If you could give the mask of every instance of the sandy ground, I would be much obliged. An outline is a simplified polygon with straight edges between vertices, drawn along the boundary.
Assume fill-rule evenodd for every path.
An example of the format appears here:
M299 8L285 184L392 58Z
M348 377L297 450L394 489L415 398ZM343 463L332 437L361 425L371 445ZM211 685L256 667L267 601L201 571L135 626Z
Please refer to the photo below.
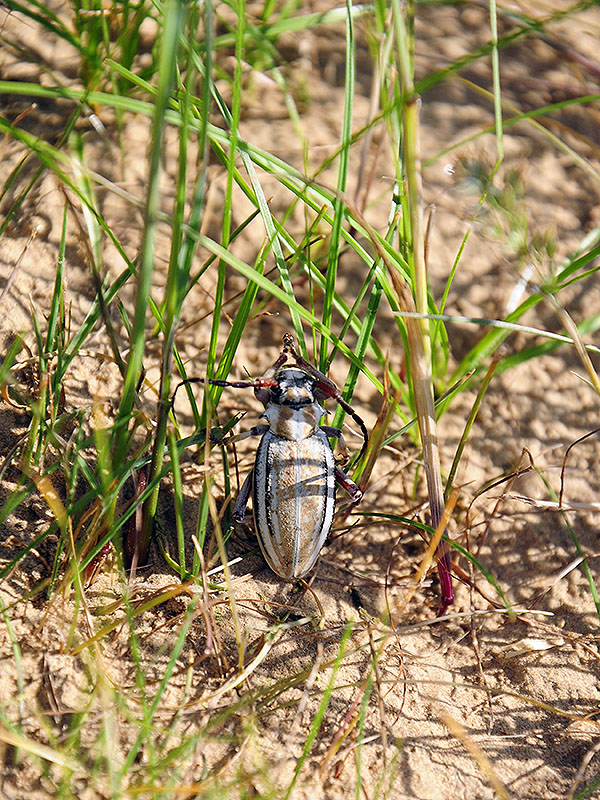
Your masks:
M454 612L468 612L441 625L430 626L439 599L435 575L423 584L406 607L407 594L424 543L407 529L360 516L325 548L312 586L324 610L321 631L302 623L281 632L261 661L268 602L297 602L300 616L318 613L310 594L299 599L264 566L249 529L239 531L228 552L243 559L231 568L249 663L257 657L247 688L255 699L251 712L225 716L202 751L208 767L227 779L238 770L250 771L258 794L289 783L331 673L313 669L336 657L346 622L356 621L318 737L300 775L294 797L354 797L357 742L348 722L360 702L372 655L389 631L366 713L360 757L365 797L484 800L501 794L497 781L515 798L573 798L600 776L598 615L564 517L543 507L551 498L544 479L557 494L568 445L598 426L598 397L581 376L584 371L574 349L565 347L494 376L466 450L459 475L462 490L451 533L493 574L513 607L532 610L511 619L496 609L499 595L477 570L470 588L458 582ZM425 203L436 206L428 245L433 293L439 299L466 230L471 232L445 308L450 315L502 317L525 262L518 254L519 235L554 242L553 263L560 264L599 223L598 106L573 106L543 123L566 147L529 122L510 127L505 138L506 159L495 181L506 197L515 174L522 192L509 215L487 209L473 221L477 198L467 178L494 165L495 143L491 134L459 145L443 157L440 151L493 124L492 103L472 86L491 86L489 59L483 59L423 96L422 127ZM57 541L50 536L0 584L5 623L0 628L0 696L4 718L21 719L23 734L44 745L61 736L64 712L83 708L94 684L93 651L73 648L106 622L106 610L123 592L112 561L87 593L90 622L80 608L74 629L72 598L26 599L48 573ZM0 241L0 292L19 265L0 305L2 346L19 330L33 348L31 309L41 318L49 309L64 203L54 176L44 175ZM505 115L598 91L598 71L570 60L555 42L595 59L600 14L588 12L549 27L554 44L541 38L519 41L501 54ZM343 97L343 29L333 29L280 42L304 100L299 110L312 167L317 166L339 141ZM227 605L219 610L217 627L228 665L200 656L208 644L204 620L195 619L158 716L167 721L186 703L180 732L198 730L215 711L231 706L235 693L214 694L237 659L234 626ZM419 77L488 41L487 10L471 4L457 8L422 7L417 28L416 70ZM592 436L569 452L563 501L583 509L567 515L594 576L598 574L599 437ZM279 91L249 71L241 135L301 168L302 153ZM422 481L414 493L416 452L408 438L382 457L360 510L412 515L424 497ZM91 336L65 382L66 408L90 411L93 401L102 398L108 415L119 386L103 332ZM141 201L144 194L147 121L130 120L123 131L127 157L121 164L114 147L87 132L86 147L90 163ZM188 597L176 597L137 618L142 661L150 681L163 675ZM235 373L259 374L275 360L289 321L276 302L270 301L248 327L236 360ZM210 271L188 299L178 343L190 370L202 376L215 276ZM66 295L75 332L94 297L80 232L70 224L66 262ZM51 518L43 499L35 497L12 513L1 530L0 555L3 564L44 530ZM53 796L52 785L34 756L15 765L6 751L1 795L14 799ZM133 257L138 249L141 215L131 202L99 189L103 211ZM373 170L367 213L374 223L384 224L390 175L377 130L367 166ZM475 395L470 389L458 397L440 423L442 466L447 471ZM135 676L125 634L103 637L103 670L118 686L132 686ZM65 122L69 105L43 101L25 120L30 131L55 143ZM595 275L560 296L575 322L597 314L600 284ZM29 423L25 413L1 403L0 450L3 462ZM370 62L359 24L359 86L353 127L364 125L369 109ZM202 472L189 455L184 464L186 530L194 530ZM157 551L150 568L136 579L140 598L177 581ZM225 179L214 166L203 231L218 236ZM471 324L448 325L455 364L483 333ZM265 235L257 219L233 245L237 255L252 264ZM401 362L389 313L382 312L375 334L397 370ZM221 413L250 409L247 425L260 413L251 393L224 392ZM380 398L365 379L355 393L356 408L372 426ZM562 325L552 305L540 304L523 321L529 325L561 333ZM3 78L38 79L8 48L0 56ZM340 284L349 297L363 267L348 252L340 260ZM66 77L73 62L42 39L30 44ZM270 176L260 176L275 215L283 214L290 199ZM164 281L169 229L159 229L156 298ZM22 155L20 145L7 141L0 166L3 182ZM171 202L175 141L166 139L165 209ZM132 733L122 724L113 744L116 762L126 757ZM150 341L145 361L150 384L158 379L158 345ZM197 751L190 756L182 783L200 780L203 760ZM14 118L29 102L9 95L1 99L3 115ZM167 486L160 506L167 535L173 528L172 496ZM506 340L507 352L516 354L538 340L521 333ZM20 474L14 465L3 474L2 499L17 489ZM104 797L111 793L81 779L80 797ZM239 448L241 478L251 463L251 444ZM5 23L6 36L18 37L22 22L13 14ZM114 275L120 269L117 255L106 247L106 269ZM235 203L236 225L251 211L242 197ZM527 465L536 467L506 484L497 479ZM289 229L303 236L303 213L298 207ZM226 294L233 299L244 283L231 274ZM273 686L304 675L278 699ZM142 398L144 411L154 414L154 395L148 389ZM534 282L552 263L547 254L536 268ZM344 382L344 363L334 362L333 379ZM353 151L353 195L360 156L358 146ZM17 669L11 639L19 644L23 664ZM100 724L92 712L85 738ZM191 689L186 683L188 656L193 663ZM181 421L189 427L192 420L182 404ZM388 608L390 627L376 622ZM569 146L586 158L579 163ZM468 578L468 563L457 560Z

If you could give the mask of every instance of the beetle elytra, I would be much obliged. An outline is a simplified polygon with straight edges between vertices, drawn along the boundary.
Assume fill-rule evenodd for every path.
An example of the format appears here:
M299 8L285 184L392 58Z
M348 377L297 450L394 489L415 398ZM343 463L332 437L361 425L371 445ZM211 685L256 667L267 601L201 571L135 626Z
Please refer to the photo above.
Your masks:
M232 514L237 522L243 520L249 499L252 493L255 528L262 553L272 570L283 579L291 581L306 575L314 566L331 528L335 507L335 487L338 482L357 504L362 498L362 492L335 463L329 438L343 439L340 429L318 425L325 412L320 403L327 398L333 398L359 424L364 440L360 455L365 451L369 439L365 423L342 397L335 384L297 353L292 336L285 333L282 353L263 377L253 381L234 381L208 380L211 385L239 388L253 388L257 398L265 407L263 414L267 422L233 438L238 439L253 435L261 436L253 468L245 480ZM293 365L286 365L289 355L296 361Z

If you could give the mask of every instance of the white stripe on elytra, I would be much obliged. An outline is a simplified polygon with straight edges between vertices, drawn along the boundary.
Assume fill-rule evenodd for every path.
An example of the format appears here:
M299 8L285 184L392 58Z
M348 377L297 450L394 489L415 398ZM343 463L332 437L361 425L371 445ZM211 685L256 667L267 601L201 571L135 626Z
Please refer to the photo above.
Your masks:
M281 531L279 521L279 517L275 510L279 507L278 482L277 477L272 469L270 470L271 486L271 495L272 499L271 506L271 522L272 538L269 542L269 550L275 564L277 564L282 571L286 572L285 568L272 543L273 539L276 542L279 552L281 552Z
M266 449L266 456L263 461L261 481L258 487L260 500L258 504L259 510L258 531L260 541L275 567L285 572L281 560L275 548L275 543L281 550L281 533L278 520L274 512L278 502L277 483L272 469L269 465L269 446L275 435L268 431L260 444ZM268 518L267 499L270 492L272 500L271 504L270 523Z

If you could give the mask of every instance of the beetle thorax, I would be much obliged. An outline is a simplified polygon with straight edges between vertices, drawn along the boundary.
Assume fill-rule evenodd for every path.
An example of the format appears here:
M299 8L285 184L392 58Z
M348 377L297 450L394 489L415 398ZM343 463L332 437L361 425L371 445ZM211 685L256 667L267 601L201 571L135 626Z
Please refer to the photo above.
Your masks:
M316 400L314 394L314 379L304 371L294 367L283 367L276 375L277 385L270 390L270 400L263 415L268 420L272 432L283 438L299 441L313 435L319 424L320 419L326 413Z

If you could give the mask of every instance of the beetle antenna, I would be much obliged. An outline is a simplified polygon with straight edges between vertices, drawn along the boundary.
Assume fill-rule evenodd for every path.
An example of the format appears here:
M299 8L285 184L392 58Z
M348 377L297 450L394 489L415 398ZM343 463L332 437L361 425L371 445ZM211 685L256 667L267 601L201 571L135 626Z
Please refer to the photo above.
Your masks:
M337 389L336 390L336 394L332 396L338 403L354 420L358 425L361 431L363 438L363 443L358 458L361 459L365 453L368 444L369 434L365 423L355 410L345 401Z
M284 353L290 352L295 360L298 367L310 374L319 384L319 388L323 388L328 396L334 397L338 390L334 382L317 369L299 354L296 349L291 334L287 333L283 336L284 346Z
M277 385L277 382L274 378L264 377L249 381L240 381L232 382L224 380L214 379L208 379L203 382L208 384L220 387L243 388L253 388L258 389L265 388L269 388Z
M174 404L177 392L182 386L193 383L199 383L221 387L244 388L253 388L258 389L269 388L277 385L277 381L273 378L264 377L250 381L244 381L230 382L225 380L198 378L188 378L180 382L176 387L170 401L170 408L172 411Z
M283 346L284 344L283 351L284 353L291 352L296 359L298 357L297 353L295 349L293 336L289 332L285 332L283 336Z
M178 391L182 386L193 383L201 383L205 380L201 378L187 378L178 384L173 392L169 405L169 411L174 411L174 406L176 395Z

